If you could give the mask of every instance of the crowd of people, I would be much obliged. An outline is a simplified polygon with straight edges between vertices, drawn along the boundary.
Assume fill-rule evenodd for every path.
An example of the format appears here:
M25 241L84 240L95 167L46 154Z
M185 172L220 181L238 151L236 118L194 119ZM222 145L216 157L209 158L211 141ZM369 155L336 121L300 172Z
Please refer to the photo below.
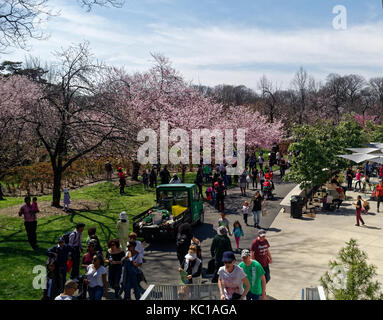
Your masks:
M73 231L63 234L58 240L57 244L47 250L47 286L43 293L43 300L67 300L72 299L74 292L78 291L77 299L101 300L103 296L109 300L109 288L114 290L114 299L120 299L124 292L124 300L130 300L132 289L136 300L140 298L144 290L139 283L146 280L140 267L144 261L144 248L134 232L128 233L128 226L126 212L121 212L116 226L118 237L109 240L106 245L108 249L104 252L96 232L96 228L88 228L88 236L86 240L86 252L82 246L82 238L85 227L85 223L78 223Z
M62 235L54 246L46 250L47 286L43 293L43 299L70 300L78 289L77 299L101 300L103 296L109 300L109 289L114 290L114 297L120 300L124 292L123 299L130 299L132 292L137 300L144 292L139 282L145 279L141 267L144 260L144 248L135 233L129 233L129 222L126 212L120 212L116 226L117 236L106 243L107 250L105 253L96 232L96 228L88 228L88 237L85 242L87 248L83 248L83 233L86 227L84 223L78 223L75 229ZM267 263L259 257L264 254L255 240L250 251L240 251L240 239L245 235L239 219L231 226L225 214L224 200L227 194L227 189L232 183L232 177L226 173L228 165L226 161L218 166L199 164L195 180L199 194L203 199L202 186L206 183L210 184L205 193L206 197L221 214L218 224L217 234L212 241L211 250L213 270L213 282L218 284L225 299L233 299L233 290L229 285L232 271L239 269L234 260L227 263L234 254L229 236L234 236L236 247L235 253L242 253L241 275L246 274L241 280L245 284L246 298L255 299L254 295L264 298L265 283L263 284L262 276L268 277ZM259 222L262 209L266 201L264 196L265 181L274 189L272 168L266 167L262 152L257 159L255 154L246 158L246 168L241 175L233 178L238 180L244 197L252 179L255 190L260 183L260 191L257 190L249 203L245 202L242 209L244 223L248 225L248 212L251 208L254 219L254 227L260 229ZM202 273L202 261L201 243L192 233L191 227L188 223L180 225L176 243L181 278L185 284L197 283ZM38 206L37 199L26 196L24 205L19 209L19 216L23 216L29 243L34 250L38 248L36 235ZM176 172L172 177L166 165L161 170L161 166L153 166L152 171L144 170L142 175L144 188L156 187L158 175L162 184L182 183ZM126 177L121 166L117 169L121 195L125 193ZM68 189L64 189L64 211L70 211L70 195ZM106 180L112 180L113 168L109 162L105 164ZM278 164L282 163L284 157L278 157ZM261 266L263 271L259 272Z

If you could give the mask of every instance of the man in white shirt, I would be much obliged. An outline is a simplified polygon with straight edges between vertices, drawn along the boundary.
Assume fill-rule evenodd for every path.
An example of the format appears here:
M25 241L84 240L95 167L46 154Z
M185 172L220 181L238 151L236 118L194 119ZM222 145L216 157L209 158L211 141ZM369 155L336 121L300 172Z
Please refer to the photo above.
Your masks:
M128 243L132 241L136 242L136 244L135 251L138 252L142 260L143 258L144 260L144 248L141 242L137 240L137 234L133 232L129 234L129 241ZM126 253L127 256L128 252L128 250Z
M78 287L78 283L73 280L68 280L65 284L64 288L64 292L56 297L55 300L72 300L73 298L73 296Z

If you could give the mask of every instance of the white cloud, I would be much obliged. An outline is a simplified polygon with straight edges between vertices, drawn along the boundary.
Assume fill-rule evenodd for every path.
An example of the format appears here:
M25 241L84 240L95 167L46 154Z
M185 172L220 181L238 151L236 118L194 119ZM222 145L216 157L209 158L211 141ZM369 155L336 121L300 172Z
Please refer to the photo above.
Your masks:
M350 27L345 31L337 31L330 28L291 30L281 31L256 28L222 25L203 28L179 27L163 24L148 24L139 32L121 21L114 21L90 12L81 11L78 7L63 6L61 2L56 2L61 4L61 17L52 18L47 24L52 36L48 41L32 41L33 50L29 53L50 61L52 51L88 39L95 55L109 63L117 65L125 65L128 70L146 70L150 65L150 52L161 52L170 58L174 65L187 79L199 83L213 85L223 83L244 84L255 89L260 77L265 74L271 79L278 82L282 87L288 86L296 70L302 66L318 79L323 80L328 73L358 73L366 77L383 76L383 43L381 39L382 22ZM18 50L14 55L15 59L22 59L26 53Z

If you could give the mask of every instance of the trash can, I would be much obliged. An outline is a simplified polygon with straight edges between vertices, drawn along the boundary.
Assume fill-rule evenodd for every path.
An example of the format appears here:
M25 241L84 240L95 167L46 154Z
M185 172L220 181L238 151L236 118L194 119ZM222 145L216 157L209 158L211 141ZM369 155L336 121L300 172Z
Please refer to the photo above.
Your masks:
M293 195L290 200L291 206L291 217L294 218L302 218L302 211L304 204L304 198L296 195Z

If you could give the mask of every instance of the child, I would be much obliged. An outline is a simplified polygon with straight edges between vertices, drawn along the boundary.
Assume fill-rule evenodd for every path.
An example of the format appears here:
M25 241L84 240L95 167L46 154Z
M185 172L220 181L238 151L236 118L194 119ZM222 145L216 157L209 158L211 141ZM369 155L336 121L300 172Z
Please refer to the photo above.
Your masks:
M64 193L63 200L64 206L63 210L65 211L69 211L70 209L70 202L71 204L69 190L66 188L64 188Z
M245 201L242 209L244 221L245 221L246 225L248 225L247 220L248 215L249 205L248 201Z
M212 199L212 187L208 187L206 191L205 192L206 196L206 200L209 201L213 200Z
M241 236L244 236L244 233L242 228L239 222L240 221L235 221L233 225L233 233L235 238L237 249L238 252L239 250L239 241Z
M364 200L362 201L364 212L366 215L367 215L370 208L369 203L368 201Z
M233 234L230 232L229 225L229 221L226 217L226 214L223 212L221 212L221 217L218 222L219 227L222 226L224 226L227 230L229 235L231 236Z
M37 198L35 197L33 197L31 207L32 205L32 211L33 215L37 215L35 214L39 212L39 210L37 202Z
M126 248L127 243L129 240L129 223L126 212L124 211L119 214L119 220L117 223L116 227L118 231L118 237L123 251L127 253Z
M323 208L324 210L328 210L329 209L328 200L328 194L327 192L323 199Z

